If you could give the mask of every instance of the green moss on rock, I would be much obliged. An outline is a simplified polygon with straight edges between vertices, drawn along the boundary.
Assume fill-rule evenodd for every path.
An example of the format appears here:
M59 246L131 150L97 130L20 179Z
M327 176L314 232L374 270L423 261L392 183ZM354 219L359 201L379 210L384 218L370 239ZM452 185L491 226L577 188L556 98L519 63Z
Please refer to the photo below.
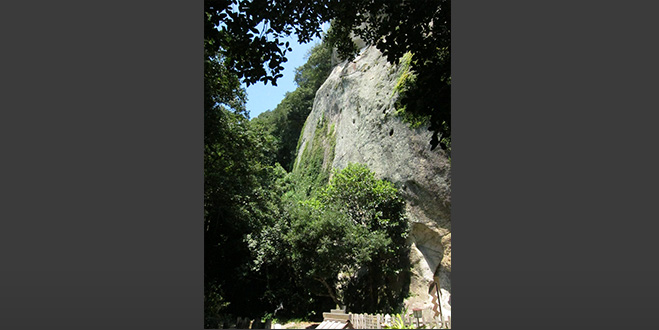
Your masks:
M328 121L323 114L316 124L316 129L312 140L308 141L293 171L293 175L297 177L298 187L298 193L307 196L312 196L328 183L333 159L336 142L335 133L335 125L333 124L328 128Z
M416 84L416 75L410 68L412 61L413 54L408 52L401 58L399 66L399 73L400 75L394 88L391 97L393 97L397 94L402 96ZM409 125L413 129L424 126L429 124L430 116L424 116L411 113L406 111L406 106L402 105L398 100L395 104L396 108L396 115L401 118L401 120Z

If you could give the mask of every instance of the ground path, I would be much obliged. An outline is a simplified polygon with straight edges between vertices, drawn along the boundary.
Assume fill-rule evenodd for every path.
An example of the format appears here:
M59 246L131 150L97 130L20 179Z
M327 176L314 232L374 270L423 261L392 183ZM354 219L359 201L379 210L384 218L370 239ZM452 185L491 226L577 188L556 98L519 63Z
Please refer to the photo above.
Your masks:
M282 329L314 329L321 323L319 322L290 322L282 325Z

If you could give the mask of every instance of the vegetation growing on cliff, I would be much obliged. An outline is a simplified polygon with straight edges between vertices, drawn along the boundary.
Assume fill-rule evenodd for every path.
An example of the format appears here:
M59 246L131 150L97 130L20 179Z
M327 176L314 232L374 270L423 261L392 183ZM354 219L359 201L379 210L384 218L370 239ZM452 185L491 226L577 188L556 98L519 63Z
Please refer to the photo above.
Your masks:
M295 159L295 155L299 147L298 143L299 137L307 117L311 111L316 92L328 76L331 70L331 47L324 41L311 48L307 61L303 66L295 69L295 81L298 87L292 92L286 94L284 98L274 110L265 112L253 120L257 123L262 124L263 129L275 138L276 144L276 160L288 171L292 170Z
M412 69L412 65L415 61L411 52L407 52L400 60L399 66L399 76L391 96L397 96L395 105L397 109L396 114L405 122L409 124L411 128L417 128L428 125L433 125L433 116L426 111L420 111L418 107L429 101L418 98L423 97L427 97L427 95L420 95L419 79L428 79ZM446 152L450 160L451 149L450 122L450 118L446 118L441 121L440 126L442 133L440 136L439 143ZM448 77L448 84L450 84L450 77Z
M396 115L400 117L402 121L408 123L411 128L417 128L429 124L430 116L418 114L410 111L406 111L407 104L400 100L406 99L407 96L413 89L416 83L416 74L411 69L412 55L409 51L400 59L400 75L393 90L392 95L398 97L395 104L396 108Z
M334 155L335 139L334 130L328 130L328 121L323 115L317 123L313 139L306 142L305 147L291 174L292 178L297 182L296 191L301 197L306 197L315 195L320 189L327 184ZM326 150L328 150L328 154L326 156Z

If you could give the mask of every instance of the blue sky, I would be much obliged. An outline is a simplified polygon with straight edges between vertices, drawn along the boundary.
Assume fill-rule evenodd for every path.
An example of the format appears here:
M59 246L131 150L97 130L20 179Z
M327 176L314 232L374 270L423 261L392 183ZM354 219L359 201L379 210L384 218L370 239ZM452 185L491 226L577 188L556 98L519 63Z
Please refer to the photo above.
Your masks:
M283 76L277 80L277 86L272 86L271 84L265 85L261 81L246 88L248 100L247 99L246 107L250 114L250 118L255 118L261 113L269 110L273 110L281 101L284 97L285 93L295 90L297 87L294 81L294 69L303 65L306 61L307 52L316 44L320 42L321 38L316 38L310 42L305 44L299 44L295 35L287 37L283 41L290 41L291 52L286 53L287 62L283 63ZM328 29L325 25L323 30Z

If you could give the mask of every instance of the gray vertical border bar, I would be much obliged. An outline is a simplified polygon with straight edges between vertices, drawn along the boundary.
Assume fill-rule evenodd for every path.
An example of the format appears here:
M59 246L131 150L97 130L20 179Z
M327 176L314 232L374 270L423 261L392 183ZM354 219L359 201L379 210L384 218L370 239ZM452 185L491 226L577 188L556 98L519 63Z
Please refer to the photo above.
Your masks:
M454 263L452 271L453 303L452 325L457 329L563 329L656 327L659 292L657 253L656 189L658 161L656 127L658 66L656 5L645 2L580 1L454 1L452 5L452 150L452 218Z
M0 123L2 153L0 241L0 329L202 329L203 322L203 1L159 1L63 1L12 2L0 4L2 100Z

